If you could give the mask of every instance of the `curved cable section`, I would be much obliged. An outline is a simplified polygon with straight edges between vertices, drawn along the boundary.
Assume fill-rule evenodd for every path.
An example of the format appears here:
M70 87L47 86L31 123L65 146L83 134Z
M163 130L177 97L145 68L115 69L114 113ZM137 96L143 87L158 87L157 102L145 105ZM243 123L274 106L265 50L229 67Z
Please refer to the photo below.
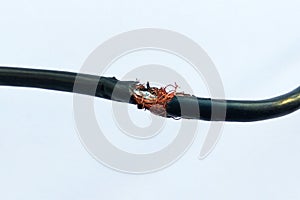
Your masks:
M166 105L166 117L193 119L198 119L210 121L224 121L247 122L264 120L283 116L293 112L300 108L300 86L294 90L286 94L270 99L254 101L248 100L221 100L217 99L201 98L193 96L187 96L175 95ZM113 77L102 77L93 75L62 71L9 67L0 67L0 85L5 86L27 87L45 89L68 92L94 96L110 100L134 104L138 104L132 96L132 89L136 86L137 82L133 81L120 81ZM197 108L200 112L196 112Z

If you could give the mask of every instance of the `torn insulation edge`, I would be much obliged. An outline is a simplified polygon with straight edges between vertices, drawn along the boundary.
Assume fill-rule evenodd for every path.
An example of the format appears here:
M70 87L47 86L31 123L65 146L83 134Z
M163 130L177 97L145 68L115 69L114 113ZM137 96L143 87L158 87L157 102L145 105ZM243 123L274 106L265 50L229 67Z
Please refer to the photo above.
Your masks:
M139 83L134 86L136 87L131 88L131 94L135 101L139 109L144 109L148 110L152 113L160 116L165 117L167 116L166 107L168 102L169 102L177 95L183 96L189 94L185 94L182 92L177 92L178 87L179 87L176 83L167 85L168 86L157 88L159 87L151 87L149 83L148 81L146 85Z

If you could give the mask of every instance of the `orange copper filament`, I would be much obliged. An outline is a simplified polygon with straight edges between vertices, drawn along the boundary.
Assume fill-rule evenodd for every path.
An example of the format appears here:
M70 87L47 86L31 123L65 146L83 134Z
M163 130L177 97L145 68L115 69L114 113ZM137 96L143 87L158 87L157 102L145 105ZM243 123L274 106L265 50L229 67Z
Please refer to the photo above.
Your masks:
M164 116L166 115L166 106L169 101L176 95L176 93L178 86L177 84L173 85L170 84L164 87L159 88L155 87L150 87L149 82L147 82L146 86L143 84L137 84L133 90L132 91L132 95L136 102L138 106L138 108L143 109L143 108L149 110L153 113L157 115ZM167 89L172 88L169 90Z

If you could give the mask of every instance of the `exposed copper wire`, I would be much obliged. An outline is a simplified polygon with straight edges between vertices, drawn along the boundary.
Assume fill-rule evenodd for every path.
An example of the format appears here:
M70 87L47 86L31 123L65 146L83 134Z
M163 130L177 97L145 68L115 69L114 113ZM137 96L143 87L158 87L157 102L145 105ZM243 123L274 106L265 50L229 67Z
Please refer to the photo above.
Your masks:
M165 116L166 114L166 107L167 103L171 101L173 97L177 94L178 85L175 83L174 85L170 84L164 87L150 87L150 85L148 81L146 85L142 84L137 84L135 88L133 89L132 94L133 97L137 104L138 108L142 109L146 109L151 111L153 113L160 116Z

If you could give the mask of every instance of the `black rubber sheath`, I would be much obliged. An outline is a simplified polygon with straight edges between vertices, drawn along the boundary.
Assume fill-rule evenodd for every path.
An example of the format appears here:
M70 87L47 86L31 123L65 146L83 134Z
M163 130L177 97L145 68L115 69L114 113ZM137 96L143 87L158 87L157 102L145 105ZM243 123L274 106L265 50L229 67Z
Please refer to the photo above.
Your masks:
M204 98L200 98L192 96L175 96L166 106L167 117L178 117L190 119L198 119L210 121L228 121L245 122L265 120L286 115L299 109L300 107L300 86L298 88L284 95L269 99L256 101L223 100ZM9 86L26 87L46 89L76 93L88 95L127 103L136 104L131 95L130 89L135 86L136 81L120 81L113 77L102 77L93 75L70 72L62 71L23 68L5 67L0 67L0 85L5 86ZM198 108L200 112L195 112Z

